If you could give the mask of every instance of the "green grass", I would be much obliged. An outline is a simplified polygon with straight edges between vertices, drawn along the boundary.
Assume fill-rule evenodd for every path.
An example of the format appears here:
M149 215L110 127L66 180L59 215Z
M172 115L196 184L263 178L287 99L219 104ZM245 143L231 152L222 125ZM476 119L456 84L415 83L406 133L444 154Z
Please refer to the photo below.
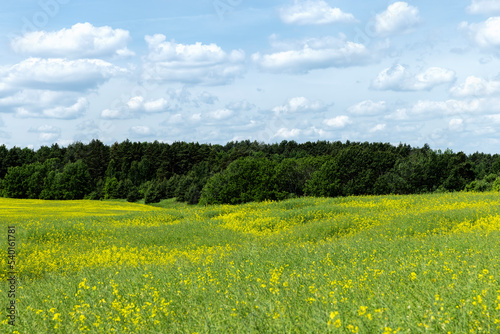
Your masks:
M15 223L17 227L20 280L17 289L17 315L15 327L0 323L0 332L39 333L308 333L328 332L335 333L500 333L500 197L498 193L455 193L405 196L355 197L328 199L303 198L277 202L253 203L236 206L193 207L167 200L153 206L139 206L142 211L132 211L138 204L105 203L101 213L83 214L72 216L66 212L67 202L36 202L55 211L53 216L34 212L16 220L16 213L35 204L26 201L0 200L4 214L0 220L6 238L6 225ZM1 320L6 319L7 285L4 278L0 290Z

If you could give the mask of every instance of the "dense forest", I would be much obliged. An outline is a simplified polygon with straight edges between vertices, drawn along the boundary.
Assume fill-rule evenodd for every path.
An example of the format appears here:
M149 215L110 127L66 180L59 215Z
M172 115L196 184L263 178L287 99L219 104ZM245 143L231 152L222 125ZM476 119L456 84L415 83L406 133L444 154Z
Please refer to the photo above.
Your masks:
M324 141L300 143L292 141L270 144L248 141L230 142L225 145L217 145L177 142L170 144L125 141L108 146L96 139L87 144L77 142L64 148L57 145L43 146L36 150L14 147L7 149L4 145L0 146L0 194L5 197L39 199L126 199L132 202L142 199L147 203L157 202L162 199L173 198L193 204L242 203L251 201L278 200L301 196L338 196L384 194L406 194L468 190L473 191L500 190L500 156L481 153L467 155L462 152L432 150L427 144L418 149L402 144L396 146L386 143L328 142Z

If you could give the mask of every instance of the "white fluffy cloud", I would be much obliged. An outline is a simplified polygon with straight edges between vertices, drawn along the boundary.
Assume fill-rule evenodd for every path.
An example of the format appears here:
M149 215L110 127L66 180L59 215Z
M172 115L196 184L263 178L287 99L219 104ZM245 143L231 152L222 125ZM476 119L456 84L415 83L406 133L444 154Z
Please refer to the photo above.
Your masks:
M384 131L386 128L386 124L378 124L376 125L369 130L369 131L373 133L374 132Z
M9 87L18 88L48 89L53 90L78 91L95 88L112 77L126 72L127 71L115 66L108 62L97 59L85 59L69 60L58 58L43 59L39 58L29 58L21 62L12 66L4 66L0 67L0 82Z
M387 110L387 106L385 101L381 101L375 102L371 100L366 100L352 106L347 109L347 111L353 114L360 115L376 115L381 113Z
M396 33L407 32L416 26L420 22L419 11L417 7L412 6L405 2L396 2L388 6L388 7L384 12L380 13L375 16L375 24L374 28L376 33L380 36L388 36Z
M53 142L57 140L60 136L59 134L53 133L39 133L39 140L42 141L49 142Z
M466 112L478 112L481 110L480 101L478 100L466 101L451 99L444 101L436 101L422 100L415 103L411 109L411 112L415 114L421 114L437 112L443 112L446 114L458 114Z
M67 106L58 106L51 108L47 108L43 110L43 114L45 117L52 118L72 119L82 116L88 107L88 103L87 99L82 97L77 100L74 104Z
M64 97L61 93L51 91L43 90L33 90L25 89L27 90L22 90L12 95L0 98L0 106L6 107L7 106L21 106L25 104L29 104L33 103L38 105L47 106L55 103Z
M350 124L352 124L352 122L348 116L343 115L332 118L324 120L323 123L328 126L333 128L338 129L343 128Z
M311 101L304 97L295 97L290 99L284 104L273 108L272 111L277 115L287 114L292 113L296 113L313 112L321 110L325 108L325 106L322 102L318 101Z
M25 103L22 107L18 107L14 109L17 117L26 118L43 118L66 119L74 119L82 117L85 113L88 108L88 102L86 98L80 98L73 104L65 105L64 103L54 107L41 107L31 104Z
M282 8L280 14L282 21L288 24L293 24L306 25L311 24L318 25L339 22L354 22L355 18L352 14L343 12L338 8L332 8L324 0L315 0L301 1L295 0L294 5Z
M37 31L27 33L20 37L14 38L11 42L11 46L15 52L38 57L30 57L16 64L0 66L0 105L3 109L15 113L16 117L33 118L75 119L83 116L89 107L89 101L82 94L95 90L101 85L114 77L128 73L128 71L104 60L91 57L112 56L130 54L126 47L129 36L128 31L106 27L95 27L88 23L81 23L70 28L53 32ZM56 138L52 134L43 134L47 138Z
M412 75L404 65L397 64L380 72L376 79L372 83L372 88L379 90L408 91L415 91L430 90L436 86L441 84L450 83L454 81L456 77L454 71L438 67L432 67L416 75Z
M409 107L400 109L390 115L386 116L387 119L402 120L408 120L424 118L429 119L437 117L450 116L459 115L463 117L466 115L481 116L497 113L500 111L500 99L496 98L475 98L466 100L454 99L450 99L442 101L424 100L419 100Z
M127 107L132 111L143 111L147 113L151 113L162 112L170 109L170 104L165 98L161 98L153 100L147 101L141 96L137 96L130 99L127 103Z
M449 124L449 129L452 131L462 131L464 128L464 120L462 119L454 118L456 119L451 119L448 124Z
M480 48L484 50L489 51L500 52L500 17L490 17L485 21L477 24L471 23L463 22L459 25L459 29L464 32L471 41Z
M274 138L291 139L296 138L300 135L302 131L299 129L294 128L292 129L284 128L280 128L275 134L273 137Z
M500 12L500 1L496 0L472 0L471 5L467 7L468 12L472 14L487 14L487 15Z
M119 119L136 118L147 114L151 114L164 112L174 110L179 106L173 104L163 97L155 99L146 100L143 96L136 96L131 98L124 104L112 109L105 109L101 111L101 118L108 119Z
M117 109L105 109L101 111L100 117L104 119L119 119L130 118L131 116L124 113L123 110Z
M451 88L450 93L455 96L460 97L475 97L495 95L500 93L500 81L491 81L485 80L481 78L473 76L468 76L464 83Z
M277 72L306 73L312 70L317 69L335 67L345 67L359 65L367 63L370 59L370 53L364 45L345 40L345 37L341 36L340 38L331 37L308 39L294 43L293 48L268 54L264 54L256 53L252 55L252 59L261 69Z
M88 103L87 98L79 97L77 93L58 92L46 90L38 90L26 89L9 96L0 99L0 106L2 109L14 112L16 116L21 117L49 118L68 119L74 119L83 116L88 108Z
M149 52L144 65L144 79L165 82L176 82L196 84L205 84L212 85L225 84L230 82L242 74L244 69L243 64L245 57L244 51L238 50L233 50L228 53L215 44L204 44L200 43L190 44L179 44L172 41L166 41L166 36L160 34L150 36L146 36L145 39L149 48Z
M229 109L225 108L221 109L219 109L209 113L208 116L213 119L218 120L222 120L230 118L233 114L233 111Z
M303 131L303 133L304 135L309 137L313 140L319 137L323 137L323 138L327 137L331 137L332 134L322 129L319 129L313 126Z
M451 70L443 68L437 67L431 67L423 72L416 75L413 83L410 87L415 90L428 90L438 85L452 82L456 79L455 72Z
M95 27L89 23L77 23L70 28L52 32L40 31L30 32L20 37L13 39L11 43L11 47L15 52L32 56L71 58L91 58L116 55L121 56L133 55L133 52L127 49L127 44L130 38L128 31L120 29L113 29L109 26Z
M201 121L202 118L201 113L196 113L194 114L190 116L189 115L189 120L193 122L197 122Z

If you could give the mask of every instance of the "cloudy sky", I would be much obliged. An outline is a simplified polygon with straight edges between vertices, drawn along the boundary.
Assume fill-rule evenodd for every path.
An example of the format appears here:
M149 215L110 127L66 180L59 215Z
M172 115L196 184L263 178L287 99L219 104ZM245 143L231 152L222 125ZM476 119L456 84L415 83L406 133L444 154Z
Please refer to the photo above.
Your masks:
M450 148L454 151L500 153L500 0L410 1L406 2L345 0L205 0L120 2L116 1L50 0L30 1L4 1L0 13L0 145L36 148L55 143L65 146L75 141L87 142L96 137L107 144L122 140L141 141L220 143L249 139L269 143L291 140L299 142L323 140L404 143L420 147L427 143L434 149Z

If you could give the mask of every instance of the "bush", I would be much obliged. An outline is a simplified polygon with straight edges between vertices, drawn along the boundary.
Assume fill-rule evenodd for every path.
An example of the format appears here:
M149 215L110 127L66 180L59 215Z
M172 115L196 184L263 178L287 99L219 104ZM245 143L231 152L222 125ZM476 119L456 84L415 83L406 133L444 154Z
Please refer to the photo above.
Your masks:
M491 174L487 175L484 179L487 183L493 184L493 182L499 177L497 176L499 175L491 173L493 174Z
M481 180L475 180L471 182L465 187L465 191L473 191L478 192L491 191L493 188L494 183L498 177L496 174L489 174Z
M491 189L491 185L487 182L484 180L476 180L478 181L474 181L470 184L473 184L473 187L472 191L479 192L483 192Z
M143 183L137 188L140 196L138 197L143 198L144 198L147 191L151 185L152 183L151 181L147 181Z
M339 168L337 162L333 160L328 160L330 161L325 162L321 168L317 171L313 173L311 178L306 183L305 190L305 194L309 196L328 197L332 196L333 197L342 195L342 187Z
M119 182L118 181L115 176L111 178L107 177L105 182L104 193L104 199L111 199L116 198L115 196L116 190L118 187Z
M495 191L500 192L500 177L497 177L493 183L492 186L492 190Z
M274 170L277 163L264 158L247 157L238 159L233 162L221 173L216 174L209 179L203 188L201 192L200 204L237 204L254 201L271 200L277 199L273 182Z

